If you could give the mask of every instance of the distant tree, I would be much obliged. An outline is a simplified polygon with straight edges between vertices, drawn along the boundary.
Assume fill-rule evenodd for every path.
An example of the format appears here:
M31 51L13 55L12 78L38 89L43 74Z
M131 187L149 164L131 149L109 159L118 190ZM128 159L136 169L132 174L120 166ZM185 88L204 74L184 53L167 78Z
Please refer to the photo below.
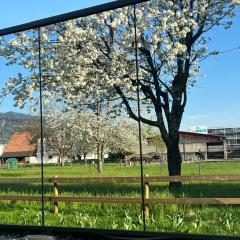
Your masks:
M51 107L51 109L47 110L45 113L45 117L47 125L51 132L51 134L46 140L50 150L58 154L59 158L59 162L63 167L65 163L65 162L64 158L70 153L73 147L75 140L75 134L72 128L72 126L67 113L65 113L59 109Z
M151 143L156 147L157 151L159 151L161 155L162 160L163 159L164 153L168 152L167 151L166 145L162 137L160 136L162 135L154 135L156 136L151 136Z
M110 140L108 144L109 146L109 152L116 155L123 157L134 153L134 147L138 144L136 128L126 120L122 120L122 121L114 123L109 131L109 140Z
M103 172L104 155L110 152L113 153L128 152L132 150L132 148L136 143L136 133L129 122L121 119L121 121L115 120L110 120L106 118L98 116L95 120L93 135L96 145L97 149L98 161L98 168L99 172Z
M92 114L81 112L71 112L69 118L70 116L71 127L72 125L72 130L74 133L73 153L81 159L83 155L83 159L86 164L88 162L87 161L86 157L88 153L92 153L95 152L96 144L94 141L93 134L94 136L93 129L93 116L90 115Z

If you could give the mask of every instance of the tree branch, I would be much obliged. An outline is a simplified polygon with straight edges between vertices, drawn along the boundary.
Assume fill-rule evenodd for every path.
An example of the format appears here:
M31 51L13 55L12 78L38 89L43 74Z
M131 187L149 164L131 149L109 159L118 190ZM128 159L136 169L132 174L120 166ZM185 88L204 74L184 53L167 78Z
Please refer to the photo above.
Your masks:
M154 121L144 118L140 116L140 118L133 112L131 107L126 97L119 86L115 85L114 86L114 87L116 91L121 97L123 102L127 109L127 111L130 117L136 121L140 121L139 120L144 123L152 126L159 127L160 127L158 121Z

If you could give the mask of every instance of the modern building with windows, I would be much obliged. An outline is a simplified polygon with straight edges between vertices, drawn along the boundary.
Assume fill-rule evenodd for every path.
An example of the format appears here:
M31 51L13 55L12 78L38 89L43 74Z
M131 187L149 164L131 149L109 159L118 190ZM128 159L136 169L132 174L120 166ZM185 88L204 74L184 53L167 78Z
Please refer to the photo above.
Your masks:
M217 128L218 127L214 128L209 128L208 131L209 134L212 134L225 137L227 141L227 149L230 151L235 150L239 150L240 148L240 127L228 128L221 127Z

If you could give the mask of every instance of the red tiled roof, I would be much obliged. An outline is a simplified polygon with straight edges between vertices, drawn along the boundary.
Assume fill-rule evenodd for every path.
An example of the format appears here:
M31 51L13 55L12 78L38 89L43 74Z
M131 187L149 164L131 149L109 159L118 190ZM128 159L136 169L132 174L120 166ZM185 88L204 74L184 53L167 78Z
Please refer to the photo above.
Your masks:
M3 158L5 156L10 156L11 154L16 156L17 155L21 155L21 156L25 155L26 156L30 156L36 149L36 144L34 144L30 143L32 137L30 132L15 132L11 137L6 146L3 154Z

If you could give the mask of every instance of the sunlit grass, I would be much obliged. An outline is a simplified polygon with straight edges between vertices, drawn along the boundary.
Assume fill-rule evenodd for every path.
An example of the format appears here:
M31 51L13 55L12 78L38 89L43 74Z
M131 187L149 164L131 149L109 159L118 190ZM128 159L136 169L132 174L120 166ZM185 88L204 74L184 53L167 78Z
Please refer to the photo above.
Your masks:
M104 170L102 174L98 173L96 164L89 164L85 165L77 164L71 164L64 167L57 165L44 166L44 177L52 177L56 176L63 177L82 177L113 176L140 176L140 167L139 163L135 166L126 166L118 164L108 163L104 165ZM183 164L182 169L182 175L199 175L199 166L200 166L200 175L213 174L240 174L240 161L237 162L204 162L199 165L197 163L191 163ZM6 169L0 169L0 177L41 177L41 170L40 165L36 166L32 165L21 165L19 169L8 170ZM158 163L154 164L144 164L144 173L153 176L157 176L162 175L166 176L168 173L166 164L162 165Z
M193 206L158 205L154 206L149 206L150 211L150 215L146 222L148 230L157 231L196 233L205 233L229 235L240 235L240 208L237 206L209 206L205 205ZM59 203L59 214L52 213L52 202L45 203L45 224L48 226L62 226L115 229L142 230L141 206L128 204L103 204ZM113 197L141 197L141 188L139 184L59 184L60 196ZM44 177L88 177L111 176L140 176L140 166L121 166L118 164L105 164L103 174L99 174L93 165L85 165L76 164L63 167L57 166L48 166L44 167ZM9 201L0 201L0 224L13 224L36 225L41 224L41 203L35 202ZM184 183L180 197L240 197L240 187L239 182L215 182L209 183L205 182L201 183L196 182L194 183ZM219 163L201 163L200 173L203 175L230 174L240 174L240 162L221 162ZM0 195L41 195L41 186L38 184L6 184L0 184ZM29 166L14 170L0 169L0 178L36 177L40 177L40 167ZM168 184L155 183L150 183L150 198L172 198L175 196L168 192ZM167 169L166 165L160 166L160 164L149 164L144 166L144 173L152 176L167 175ZM197 163L183 164L183 175L199 175L199 167ZM52 184L45 184L44 191L46 195L52 195Z

